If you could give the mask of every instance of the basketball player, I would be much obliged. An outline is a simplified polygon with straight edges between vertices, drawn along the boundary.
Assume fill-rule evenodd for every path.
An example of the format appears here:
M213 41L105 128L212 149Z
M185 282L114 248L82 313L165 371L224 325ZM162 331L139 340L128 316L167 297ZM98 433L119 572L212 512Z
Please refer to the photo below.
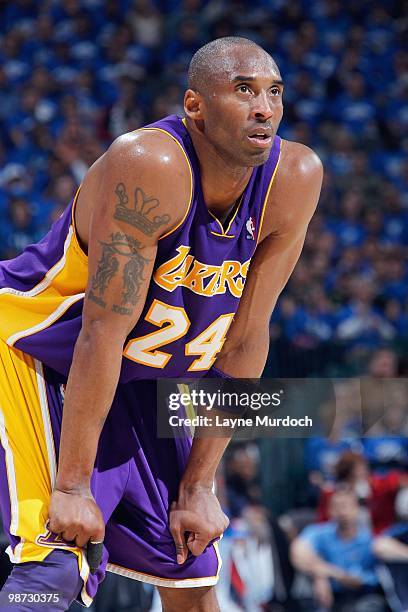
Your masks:
M58 593L57 601L42 604L41 610L65 610L74 598L89 606L106 569L159 586L164 611L218 611L214 589L221 566L215 541L229 524L212 490L215 472L228 440L219 437L188 440L156 439L156 378L161 377L203 376L260 377L265 364L269 344L268 324L274 306L299 257L321 187L322 167L317 155L301 144L283 141L276 134L282 115L283 80L273 59L255 43L242 38L224 38L209 43L196 53L189 68L189 86L184 98L185 118L172 116L117 139L89 171L75 199L40 243L27 248L19 258L0 264L0 354L2 466L1 502L4 526L10 536L9 556L16 565L3 590L2 599L21 593ZM104 541L103 560L96 574L90 573L84 548L88 541ZM26 601L18 610L39 609Z

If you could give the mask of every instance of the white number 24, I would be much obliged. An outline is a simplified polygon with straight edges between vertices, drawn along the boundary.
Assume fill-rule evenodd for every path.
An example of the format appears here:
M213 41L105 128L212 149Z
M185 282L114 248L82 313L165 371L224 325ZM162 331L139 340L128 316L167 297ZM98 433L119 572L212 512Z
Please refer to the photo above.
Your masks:
M136 339L131 339L125 347L124 354L127 358L144 365L156 368L163 369L171 358L172 354L157 349L183 337L187 332L191 323L184 308L170 305L155 299L146 315L145 320L161 328ZM200 355L189 367L187 371L197 371L206 370L211 367L223 345L229 327L234 317L234 313L227 313L220 316L196 337L185 345L185 355Z

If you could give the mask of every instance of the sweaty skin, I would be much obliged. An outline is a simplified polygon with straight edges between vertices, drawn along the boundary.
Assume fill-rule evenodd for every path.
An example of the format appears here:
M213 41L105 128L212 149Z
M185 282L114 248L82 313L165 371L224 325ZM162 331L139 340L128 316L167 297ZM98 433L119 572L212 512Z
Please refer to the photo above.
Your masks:
M143 308L154 264L158 239L178 224L188 207L190 180L187 164L178 146L166 135L141 130L118 138L88 172L79 195L75 221L80 240L89 257L89 281L84 304L82 329L77 341L65 397L58 475L49 510L51 530L82 546L89 540L100 541L104 536L104 521L90 491L90 482L99 436L112 401L118 381L125 339L138 320ZM208 208L222 219L248 184L253 167L266 161L283 112L281 75L271 57L255 45L238 45L230 49L224 68L204 92L188 89L183 100L187 124L200 164L203 192ZM269 319L277 299L292 272L301 252L308 224L316 207L322 182L322 164L312 150L300 144L284 141L277 175L269 194L259 245L253 258L238 311L215 365L231 376L259 378L265 365L269 344ZM178 563L184 563L189 548L193 554L200 554L210 540L222 534L228 523L212 490L215 472L230 438L195 438L187 467L179 488L179 498L170 511L170 527L176 546ZM160 589L165 610L218 610L212 587L200 589ZM137 197L159 204L155 211L163 221L153 233L148 234L145 227L134 225L116 216L120 197ZM107 253L119 248L125 249L136 280L120 303L117 298L123 290L122 281ZM270 146L260 145L249 137L260 127L269 134ZM183 535L191 532L187 543Z

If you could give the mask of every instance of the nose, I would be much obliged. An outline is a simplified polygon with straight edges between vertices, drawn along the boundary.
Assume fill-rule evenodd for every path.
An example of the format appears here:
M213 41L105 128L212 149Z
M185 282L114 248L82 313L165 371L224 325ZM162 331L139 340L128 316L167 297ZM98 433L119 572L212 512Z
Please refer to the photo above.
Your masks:
M264 121L268 120L273 116L272 103L266 91L261 91L255 98L251 110L251 118Z

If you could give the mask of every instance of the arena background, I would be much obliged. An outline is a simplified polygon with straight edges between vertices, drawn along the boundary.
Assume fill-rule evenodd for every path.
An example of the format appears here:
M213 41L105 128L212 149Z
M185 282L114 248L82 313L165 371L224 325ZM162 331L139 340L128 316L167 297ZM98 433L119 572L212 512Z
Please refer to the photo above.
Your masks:
M183 0L0 0L0 260L12 257L44 234L72 198L87 169L118 135L173 113L181 114L188 61L203 43L220 36L241 35L256 41L275 57L285 82L285 114L278 134L310 146L319 153L326 172L318 210L311 222L303 254L270 322L271 347L265 377L324 378L372 377L371 390L382 389L383 379L398 379L384 418L376 421L368 438L355 425L355 381L344 382L338 399L336 427L314 439L267 439L232 443L221 469L217 489L232 523L223 540L225 560L220 590L222 610L316 610L308 581L293 570L288 553L289 541L308 523L323 518L322 498L333 485L335 465L343 451L351 450L368 461L370 477L387 484L387 516L382 529L398 520L391 506L407 475L407 392L402 384L408 372L408 294L407 271L408 205L407 187L408 57L402 46L407 24L406 1L333 0ZM91 610L116 612L161 609L148 587L109 575ZM376 393L364 400L369 411ZM370 507L363 495L360 501L370 515ZM9 570L3 555L4 575ZM405 522L408 515L405 496Z

